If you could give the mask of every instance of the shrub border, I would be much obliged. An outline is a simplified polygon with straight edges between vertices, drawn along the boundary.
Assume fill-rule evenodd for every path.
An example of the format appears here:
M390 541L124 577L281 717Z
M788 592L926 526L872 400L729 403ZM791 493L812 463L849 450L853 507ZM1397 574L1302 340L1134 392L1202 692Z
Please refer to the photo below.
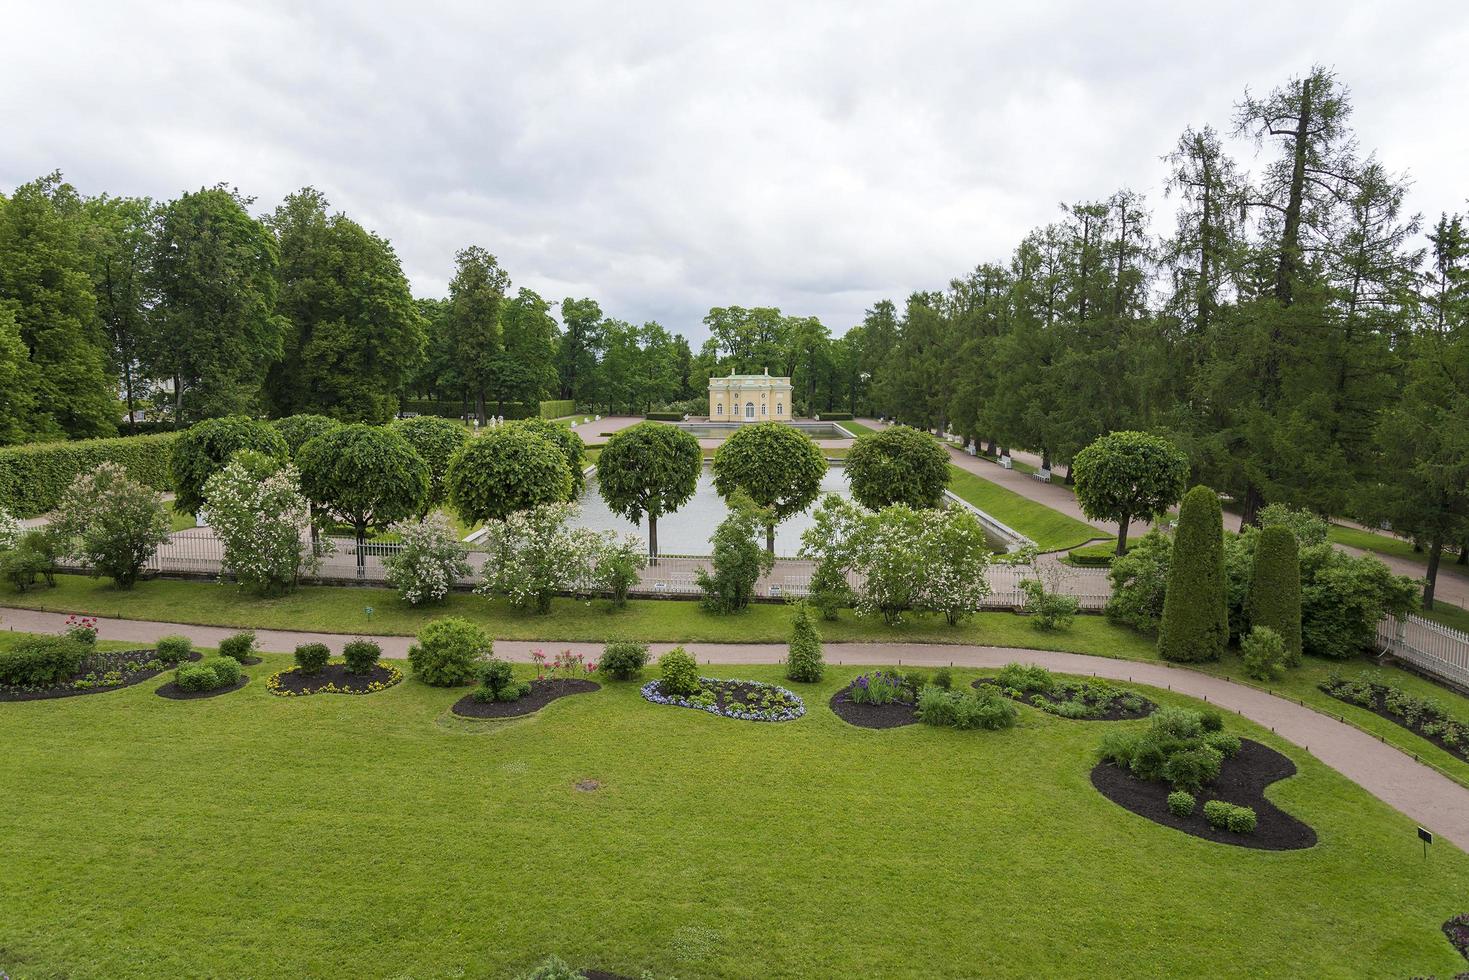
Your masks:
M280 697L307 697L321 694L363 695L380 692L401 683L404 675L401 669L393 664L380 660L377 665L388 671L391 676L387 681L371 681L366 689L358 690L337 687L333 681L308 693L291 691L280 686L280 678L285 674L298 672L300 667L294 666L272 673L266 680L266 688L270 694Z

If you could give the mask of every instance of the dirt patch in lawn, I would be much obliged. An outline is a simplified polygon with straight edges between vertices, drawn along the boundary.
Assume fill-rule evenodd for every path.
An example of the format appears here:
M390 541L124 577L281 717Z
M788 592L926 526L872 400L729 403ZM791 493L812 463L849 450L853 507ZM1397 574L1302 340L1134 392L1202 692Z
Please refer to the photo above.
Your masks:
M872 729L889 729L918 723L915 703L897 700L881 704L858 703L851 701L849 696L853 685L849 685L834 694L829 703L831 710L841 719L854 726Z
M1279 809L1263 795L1266 786L1297 773L1294 762L1282 754L1253 740L1242 739L1240 752L1224 761L1217 781L1197 795L1197 804L1192 816L1178 817L1166 805L1171 788L1167 782L1141 780L1110 762L1099 763L1091 772L1091 782L1104 796L1123 807L1154 822L1207 840L1249 848L1269 850L1292 850L1313 847L1318 839L1312 827ZM1239 833L1213 827L1203 816L1204 803L1216 799L1255 809L1258 825L1253 833Z
M594 692L600 689L600 685L591 681L579 679L531 680L531 690L529 694L513 702L477 701L473 694L465 695L450 708L454 715L467 718L486 719L519 717L533 713L553 701L563 697Z
M247 675L242 675L235 684L225 687L202 691L185 691L179 688L175 682L171 681L159 687L155 693L164 698L183 701L205 699L220 696L241 689L248 683L249 679Z
M358 695L375 693L397 684L402 680L402 673L397 667L380 663L375 665L369 673L355 674L347 672L345 664L333 663L325 666L317 674L304 674L297 668L290 668L272 675L266 682L270 693L281 696L307 696L321 693Z
M86 658L78 672L59 684L46 687L33 687L0 685L0 702L43 700L103 693L135 685L173 669L176 665L170 663L150 669L142 666L155 658L154 650L149 649L95 653ZM199 661L203 655L194 651L186 659L191 662Z

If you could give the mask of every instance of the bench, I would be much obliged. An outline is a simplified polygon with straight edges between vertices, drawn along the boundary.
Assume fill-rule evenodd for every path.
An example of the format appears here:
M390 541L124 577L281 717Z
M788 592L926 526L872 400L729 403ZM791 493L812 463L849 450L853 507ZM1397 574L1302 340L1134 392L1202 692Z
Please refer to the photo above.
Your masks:
M1036 479L1044 483L1051 483L1051 469L1043 467L1030 474Z

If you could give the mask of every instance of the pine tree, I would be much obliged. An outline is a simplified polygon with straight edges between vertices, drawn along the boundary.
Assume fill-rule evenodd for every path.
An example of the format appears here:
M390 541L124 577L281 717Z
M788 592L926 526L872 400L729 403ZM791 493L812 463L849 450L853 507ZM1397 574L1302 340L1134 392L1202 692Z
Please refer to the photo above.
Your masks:
M821 637L805 602L796 604L792 618L788 657L786 663L786 677L793 681L808 683L820 681L824 673Z
M1226 589L1223 556L1222 511L1217 493L1207 487L1196 486L1183 497L1170 568L1159 640L1159 654L1166 660L1185 662L1217 660L1225 650L1229 636Z
M1263 528L1256 543L1250 591L1247 601L1248 620L1252 627L1269 627L1284 641L1287 666L1298 666L1301 659L1302 642L1301 627L1301 593L1299 551L1296 538L1288 528L1276 525Z

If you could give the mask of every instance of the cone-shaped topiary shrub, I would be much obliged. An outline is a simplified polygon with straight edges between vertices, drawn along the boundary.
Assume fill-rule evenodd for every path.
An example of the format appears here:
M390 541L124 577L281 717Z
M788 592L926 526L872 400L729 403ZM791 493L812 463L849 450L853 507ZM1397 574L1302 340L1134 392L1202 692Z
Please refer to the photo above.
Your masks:
M1226 589L1223 555L1222 512L1217 494L1207 487L1196 486L1183 497L1174 543L1159 639L1159 653L1167 661L1194 662L1218 659L1227 646L1229 635Z
M805 603L799 603L794 608L785 677L793 681L811 683L821 680L824 672L821 637Z
M1302 651L1300 566L1297 539L1287 527L1271 526L1261 530L1255 549L1252 580L1246 606L1251 627L1267 627L1276 632L1285 643L1286 666L1299 666Z

